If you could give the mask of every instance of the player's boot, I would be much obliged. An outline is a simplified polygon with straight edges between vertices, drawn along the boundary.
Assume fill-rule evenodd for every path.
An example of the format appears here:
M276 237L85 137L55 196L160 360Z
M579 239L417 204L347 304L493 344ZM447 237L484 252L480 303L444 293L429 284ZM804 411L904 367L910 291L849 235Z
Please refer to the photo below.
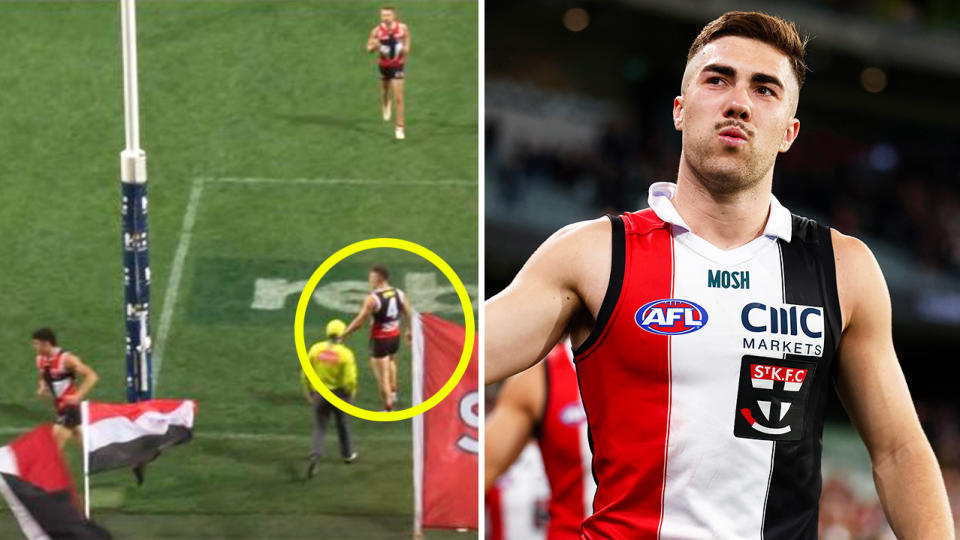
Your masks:
M319 461L319 457L315 454L310 456L306 474L307 479L311 479L314 474Z
M386 105L381 104L381 109L383 121L389 121L391 117L391 108L392 103L391 101L387 101Z
M396 139L401 140L405 139L404 127L400 126L397 126L395 130L395 137Z
M350 464L354 462L357 458L358 454L354 451L351 455L343 458L346 464Z

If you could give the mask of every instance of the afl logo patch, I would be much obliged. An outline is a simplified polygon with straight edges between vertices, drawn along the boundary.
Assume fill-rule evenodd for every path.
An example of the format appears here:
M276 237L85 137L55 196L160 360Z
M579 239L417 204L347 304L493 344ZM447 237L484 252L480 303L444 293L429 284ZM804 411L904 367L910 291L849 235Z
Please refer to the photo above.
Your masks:
M569 426L576 426L586 421L586 415L581 403L578 401L567 405L561 409L559 417L562 424Z
M708 322L708 315L705 309L692 301L679 299L662 299L650 302L639 308L635 314L635 322L641 328L651 333L662 335L678 335L691 333L703 327Z

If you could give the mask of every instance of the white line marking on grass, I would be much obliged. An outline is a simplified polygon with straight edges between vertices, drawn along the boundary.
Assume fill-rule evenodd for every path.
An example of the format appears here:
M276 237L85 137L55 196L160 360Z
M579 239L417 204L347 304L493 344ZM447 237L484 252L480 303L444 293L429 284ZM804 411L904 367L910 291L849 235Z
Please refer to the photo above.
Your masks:
M414 180L346 178L293 178L243 177L198 177L193 179L188 205L185 212L171 271L166 287L162 311L153 356L153 390L155 394L158 387L160 371L178 297L183 270L190 246L194 227L202 193L205 185L213 183L232 184L299 185L412 186L429 186L478 187L478 181L464 179Z
M184 214L182 226L169 279L167 281L163 307L157 335L157 345L153 355L153 388L154 394L158 386L160 370L162 366L163 356L179 292L184 264L188 253L192 237L192 232L196 221L196 217L204 185L204 179L198 178L193 181L187 208Z
M358 178L292 178L288 179L280 178L246 177L213 177L202 179L207 182L235 184L282 184L301 185L305 184L318 185L357 185L388 186L392 185L401 186L452 186L475 187L479 184L476 181L461 179L421 180L366 179Z

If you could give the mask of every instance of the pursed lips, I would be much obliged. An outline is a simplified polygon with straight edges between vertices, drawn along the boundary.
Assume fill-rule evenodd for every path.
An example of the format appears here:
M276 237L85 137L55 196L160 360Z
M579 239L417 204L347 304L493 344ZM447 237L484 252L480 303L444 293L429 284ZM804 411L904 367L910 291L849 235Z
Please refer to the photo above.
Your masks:
M738 146L744 144L748 141L748 136L744 131L736 127L729 126L719 131L718 136L722 143L728 146Z

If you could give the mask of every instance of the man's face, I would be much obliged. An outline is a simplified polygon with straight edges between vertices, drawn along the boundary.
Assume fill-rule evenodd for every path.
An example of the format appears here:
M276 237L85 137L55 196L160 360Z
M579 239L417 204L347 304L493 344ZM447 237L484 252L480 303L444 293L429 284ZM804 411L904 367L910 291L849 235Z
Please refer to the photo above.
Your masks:
M391 23L394 21L395 15L394 11L389 9L380 9L380 16L382 23Z
M378 273L374 271L370 271L368 275L368 283L371 289L375 289L380 286L382 282L382 278Z
M36 339L32 339L32 346L37 355L49 355L52 348L52 345L48 342Z
M799 121L794 117L799 91L798 85L788 57L768 44L744 37L728 36L709 42L690 60L685 71L680 96L675 99L673 115L676 129L681 130L684 159L712 193L732 193L754 185L764 178L772 168L778 153L787 151L799 132Z

